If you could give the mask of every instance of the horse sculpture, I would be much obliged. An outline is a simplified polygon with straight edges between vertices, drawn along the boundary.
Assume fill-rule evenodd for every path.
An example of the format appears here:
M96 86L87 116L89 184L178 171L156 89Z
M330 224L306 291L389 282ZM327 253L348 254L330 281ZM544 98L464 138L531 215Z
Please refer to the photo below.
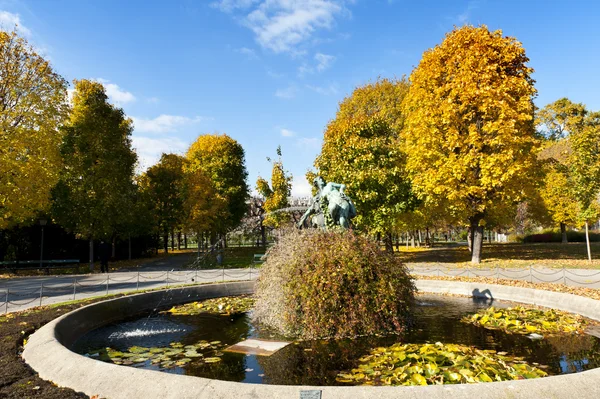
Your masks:
M350 198L344 192L346 185L332 182L326 183L322 177L318 176L312 181L318 191L313 198L313 202L311 206L303 215L298 224L299 229L304 227L307 218L312 215L311 222L313 227L327 228L338 225L347 230L350 226L350 220L356 216L356 209Z

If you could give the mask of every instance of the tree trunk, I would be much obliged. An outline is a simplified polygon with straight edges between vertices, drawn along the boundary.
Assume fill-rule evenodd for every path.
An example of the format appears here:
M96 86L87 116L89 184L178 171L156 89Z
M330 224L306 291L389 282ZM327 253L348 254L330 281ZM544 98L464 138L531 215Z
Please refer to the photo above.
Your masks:
M394 252L393 246L392 235L391 233L387 232L384 237L385 249L387 252L392 253Z
M562 239L561 243L564 244L568 243L568 239L567 234L566 227L565 223L560 223L560 226Z
M131 236L129 233L128 238L128 260L131 260L132 258L132 253L131 240Z
M116 238L117 237L113 236L111 246L111 257L113 260L116 259Z
M174 251L175 249L175 238L174 231L172 228L171 233L171 250Z
M187 235L185 232L183 236L184 238L184 249L188 249L188 246Z
M177 249L180 250L181 250L181 233L182 232L178 231L177 236Z
M481 215L476 215L470 219L471 228L472 236L472 258L471 263L475 264L479 264L481 261L481 255L483 240L484 230L483 226L480 226L479 223L482 219Z
M266 248L266 229L261 223L261 233L262 247L265 248Z
M472 244L473 238L473 231L471 227L469 227L467 233L467 241L469 252L472 253L472 248L473 248Z
M163 234L163 239L164 251L166 255L168 252L168 232L166 229Z
M89 268L90 272L93 272L94 268L94 241L92 237L90 237L89 242Z
M590 247L589 234L588 227L588 223L586 220L585 224L586 242L588 258L589 262L592 262L591 251Z
M203 245L199 242L201 242L200 233L199 231L196 235L196 240L198 240L198 259L200 259L200 245Z

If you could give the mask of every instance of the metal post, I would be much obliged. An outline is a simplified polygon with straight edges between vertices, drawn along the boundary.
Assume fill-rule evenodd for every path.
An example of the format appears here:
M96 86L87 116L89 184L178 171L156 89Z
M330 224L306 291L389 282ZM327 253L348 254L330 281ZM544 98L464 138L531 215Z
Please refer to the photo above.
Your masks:
M530 275L530 283L533 283L532 268L531 264L529 267Z
M77 280L78 279L74 278L73 287L74 287L73 292L73 300L75 300L76 294L76 290Z
M8 312L9 293L9 289L7 288L6 292L5 305L5 314L9 313Z
M40 268L43 268L43 260L44 242L44 224L41 224L41 240L40 259Z
M166 276L166 288L169 288L169 272L167 269Z
M195 269L195 283L198 283L198 269Z
M497 284L499 280L499 266L496 266L496 279L497 281L496 280Z
M106 287L106 295L108 295L109 289L109 275L107 272Z
M41 283L40 292L40 299L39 297L40 301L39 304L40 308L42 306L43 290L43 283Z
M222 267L222 280L224 283L225 279L224 266L224 265Z
M253 265L251 262L250 266L249 279L250 280L252 280L252 271Z
M138 270L137 276L136 291L140 290L139 289L140 274Z
M563 284L566 285L566 270L564 265L563 268Z

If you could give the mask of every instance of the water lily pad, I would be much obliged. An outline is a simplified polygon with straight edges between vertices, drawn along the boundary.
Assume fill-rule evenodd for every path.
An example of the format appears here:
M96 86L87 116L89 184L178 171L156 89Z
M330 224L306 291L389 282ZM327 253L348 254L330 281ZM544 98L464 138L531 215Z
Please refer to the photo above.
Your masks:
M497 329L519 334L542 333L549 335L553 335L569 333L579 333L583 331L587 324L587 322L583 317L552 309L546 310L535 309L518 306L499 311L493 307L484 309L473 315L464 317L462 321L468 323L478 325L488 329Z
M358 367L339 373L336 378L337 382L368 385L417 385L440 384L473 383L543 377L547 374L539 368L527 364L522 358L498 354L493 350L480 350L476 348L455 344L443 344L438 342L434 344L395 344L388 348L381 347L373 349L370 354L360 358Z

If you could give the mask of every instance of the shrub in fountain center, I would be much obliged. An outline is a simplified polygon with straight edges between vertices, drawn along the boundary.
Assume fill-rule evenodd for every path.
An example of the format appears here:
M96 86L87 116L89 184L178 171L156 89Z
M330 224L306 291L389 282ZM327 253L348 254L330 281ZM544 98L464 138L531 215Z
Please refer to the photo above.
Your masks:
M256 304L254 316L260 322L274 328L284 334L306 339L351 337L361 335L401 332L405 327L414 298L415 286L405 266L392 254L384 252L375 241L351 231L294 230L283 234L275 246L269 250L256 286Z

